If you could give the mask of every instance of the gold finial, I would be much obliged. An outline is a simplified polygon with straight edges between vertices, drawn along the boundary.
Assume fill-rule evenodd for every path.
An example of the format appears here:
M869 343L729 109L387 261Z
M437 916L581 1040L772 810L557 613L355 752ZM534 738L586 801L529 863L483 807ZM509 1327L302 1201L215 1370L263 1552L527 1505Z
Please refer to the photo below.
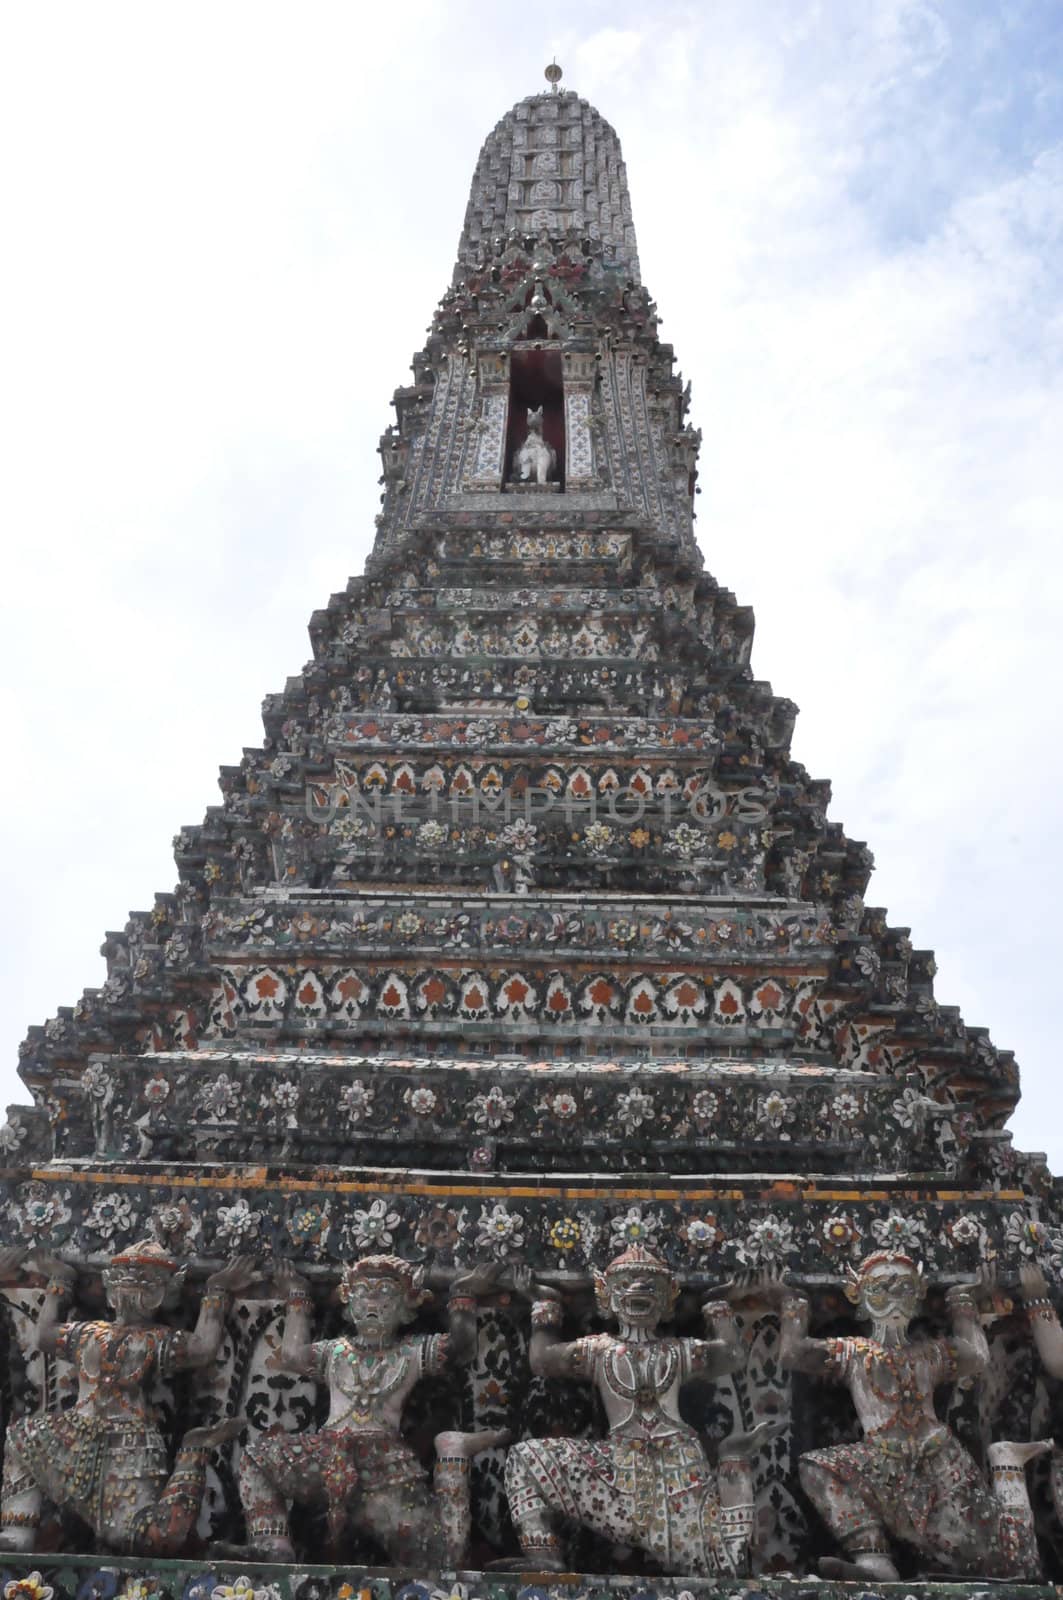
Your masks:
M562 69L558 64L555 57L550 65L545 68L544 73L545 78L550 82L553 93L558 93L558 84L563 75Z

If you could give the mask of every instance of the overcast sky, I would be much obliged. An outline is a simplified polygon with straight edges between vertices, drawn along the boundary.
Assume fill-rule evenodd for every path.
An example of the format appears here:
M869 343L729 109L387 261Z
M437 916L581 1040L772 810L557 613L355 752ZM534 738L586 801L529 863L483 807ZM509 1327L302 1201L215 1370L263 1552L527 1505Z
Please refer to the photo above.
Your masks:
M694 391L695 421L704 429L698 531L710 571L757 612L753 670L801 705L793 754L835 787L832 815L877 856L869 899L938 956L937 996L1019 1055L1026 1095L1013 1124L1017 1142L1063 1164L1055 1011L1060 923L1060 539L1063 526L1063 8L1054 0L722 0L690 5L541 0L529 8L406 0L403 7L233 0L0 6L0 523L6 544L2 645L5 950L0 1044L6 1101L25 1098L14 1072L24 1030L102 981L101 936L174 882L171 835L218 801L217 769L261 741L260 702L308 659L307 618L365 562L378 503L376 442L450 272L479 144L514 101L538 90L550 55L621 134L645 279Z

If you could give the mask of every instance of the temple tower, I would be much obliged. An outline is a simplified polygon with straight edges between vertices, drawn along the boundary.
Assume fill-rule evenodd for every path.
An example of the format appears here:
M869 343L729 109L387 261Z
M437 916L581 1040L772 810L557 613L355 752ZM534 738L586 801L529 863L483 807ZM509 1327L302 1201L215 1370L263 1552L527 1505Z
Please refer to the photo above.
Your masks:
M1014 1154L1004 1125L1019 1091L1013 1058L934 995L934 957L867 900L871 852L828 818L829 788L789 755L795 708L751 672L752 612L703 570L692 516L700 439L641 271L618 136L591 105L556 86L515 106L490 133L477 162L454 273L380 443L384 491L372 557L310 622L312 660L264 703L264 741L221 772L222 802L175 837L178 885L106 938L107 982L29 1033L19 1069L33 1105L13 1108L3 1133L4 1239L75 1265L85 1306L107 1261L164 1215L189 1264L182 1315L191 1324L204 1276L237 1250L257 1256L267 1277L229 1308L218 1366L165 1397L168 1426L241 1414L254 1434L313 1420L313 1385L275 1375L284 1308L269 1284L270 1263L287 1258L310 1280L319 1325L334 1329L340 1264L376 1251L422 1263L436 1292L475 1262L532 1267L594 1325L589 1276L623 1246L640 1242L668 1260L681 1281L680 1326L709 1288L744 1270L787 1271L809 1291L822 1326L846 1327L845 1270L873 1248L901 1247L927 1263L930 1321L943 1316L943 1292L995 1258L1005 1290L1020 1258L1061 1249L1052 1185L1037 1162ZM690 1407L710 1436L774 1413L792 1424L757 1460L758 1570L803 1569L826 1544L795 1479L797 1452L838 1435L846 1420L779 1369L777 1318L753 1304L742 1316L749 1366ZM531 1434L595 1431L591 1405L529 1376L523 1311L504 1274L478 1317L479 1357L464 1379L415 1399L408 1435L458 1423ZM994 1325L992 1382L952 1400L953 1420L978 1447L1048 1406L1022 1327L1006 1318ZM7 1287L8 1417L63 1403L70 1369L33 1353L44 1276ZM497 1449L475 1467L472 1558L478 1565L514 1549ZM241 1537L234 1442L217 1452L190 1551ZM601 1545L587 1546L588 1571L644 1571ZM96 1567L91 1554L56 1568L70 1594ZM50 1549L92 1551L92 1541L53 1524ZM352 1540L346 1566L379 1560L378 1548ZM308 1522L300 1560L317 1548Z

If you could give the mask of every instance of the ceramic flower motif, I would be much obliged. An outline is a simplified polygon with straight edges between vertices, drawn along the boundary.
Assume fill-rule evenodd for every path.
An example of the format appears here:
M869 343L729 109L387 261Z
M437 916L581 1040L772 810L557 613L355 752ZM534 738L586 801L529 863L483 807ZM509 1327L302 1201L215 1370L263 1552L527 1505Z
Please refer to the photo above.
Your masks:
M848 1252L858 1244L861 1237L861 1232L856 1222L850 1214L845 1212L833 1212L823 1221L820 1231L823 1242L826 1248L833 1253Z
M280 1600L280 1591L277 1585L271 1583L257 1589L251 1578L245 1575L236 1577L232 1582L218 1585L211 1591L211 1600Z
M715 1215L707 1214L699 1217L690 1217L681 1225L679 1232L691 1253L695 1255L701 1255L718 1248L724 1241L725 1235Z
M1015 1210L1008 1216L1005 1226L1005 1241L1014 1249L1027 1258L1038 1255L1046 1248L1049 1239L1048 1231L1042 1223L1025 1213Z
M986 1229L979 1220L968 1212L964 1212L946 1223L944 1231L946 1239L955 1248L977 1248L980 1254L983 1252L987 1239Z
M404 1094L404 1101L414 1115L420 1117L428 1117L433 1115L437 1108L438 1098L433 1089L423 1085L407 1089Z
M520 1213L509 1211L503 1202L496 1202L492 1207L483 1206L477 1225L477 1246L489 1250L496 1259L505 1259L524 1248L524 1220Z
M781 1140L788 1140L791 1136L786 1130L788 1124L793 1121L796 1109L793 1099L774 1089L767 1094L759 1096L757 1102L757 1121Z
M700 1126L713 1122L718 1115L720 1107L719 1097L715 1092L709 1089L702 1089L695 1092L692 1098L690 1106L691 1113L694 1119Z
M294 1128L298 1126L299 1085L293 1080L287 1079L273 1084L271 1095L272 1104L287 1128Z
M624 1213L610 1220L610 1229L613 1247L621 1250L635 1244L649 1245L660 1229L660 1217L652 1212L644 1214L640 1206L634 1204Z
M863 1114L863 1103L861 1097L849 1090L843 1090L833 1097L829 1105L829 1111L833 1120L845 1124L852 1124Z
M637 1089L633 1089L629 1092L618 1094L615 1113L616 1119L622 1126L626 1133L630 1134L645 1124L652 1122L656 1116L656 1109L653 1097L644 1091Z
M52 1186L32 1181L23 1188L15 1213L19 1228L24 1237L35 1239L52 1234L70 1220L71 1212L66 1202L69 1198L69 1191L56 1191Z
M339 1108L348 1125L354 1126L363 1121L371 1111L374 1099L374 1091L372 1087L360 1081L355 1081L344 1086L339 1095Z
M887 1216L876 1218L871 1225L871 1231L877 1244L884 1248L906 1252L922 1248L925 1240L925 1226L916 1219L897 1212L890 1212Z
M554 1221L547 1229L547 1238L550 1247L563 1256L578 1249L582 1241L582 1228L578 1218L567 1216Z
M345 1231L347 1236L356 1249L366 1251L389 1248L394 1243L394 1230L400 1226L402 1218L397 1211L389 1210L386 1202L382 1197L373 1200L367 1209L354 1209Z
M329 1201L295 1205L288 1218L286 1225L288 1233L294 1244L308 1249L315 1257L323 1252L331 1226Z
M117 1235L125 1236L130 1234L137 1219L137 1212L127 1196L116 1191L98 1196L85 1219L85 1227L109 1242Z
M54 1588L45 1582L39 1570L34 1570L20 1578L10 1580L4 1585L3 1594L4 1600L52 1600Z
M793 1226L790 1222L770 1214L751 1224L737 1244L737 1254L740 1261L752 1265L765 1265L782 1261L795 1246Z
M561 1091L547 1097L537 1109L561 1121L568 1121L577 1115L579 1109L577 1100L570 1091Z
M470 1106L474 1121L478 1126L495 1129L513 1121L513 1100L496 1085L489 1090L473 1097Z
M197 1097L198 1104L210 1120L219 1121L227 1118L235 1111L240 1102L240 1088L227 1074L223 1073L201 1085Z
M262 1213L251 1208L247 1200L241 1197L231 1207L218 1207L217 1243L223 1247L236 1250L247 1247L258 1236L262 1219Z

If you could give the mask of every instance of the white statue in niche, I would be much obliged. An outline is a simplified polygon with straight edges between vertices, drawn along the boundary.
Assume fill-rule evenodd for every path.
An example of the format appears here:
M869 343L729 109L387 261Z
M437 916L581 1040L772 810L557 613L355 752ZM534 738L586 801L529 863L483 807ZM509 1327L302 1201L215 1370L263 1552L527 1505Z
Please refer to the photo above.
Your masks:
M556 451L543 438L543 406L535 410L529 409L527 420L528 433L516 456L514 467L514 476L517 481L544 485L551 481L556 471Z

